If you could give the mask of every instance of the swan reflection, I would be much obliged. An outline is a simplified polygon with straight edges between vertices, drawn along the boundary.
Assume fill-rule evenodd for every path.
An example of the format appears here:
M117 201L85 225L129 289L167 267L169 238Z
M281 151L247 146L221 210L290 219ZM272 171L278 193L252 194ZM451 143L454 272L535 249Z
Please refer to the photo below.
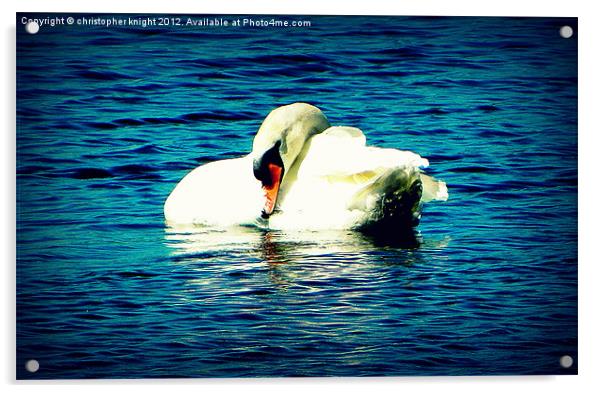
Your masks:
M381 254L387 254L385 261L411 265L421 259L421 248L434 250L446 248L449 238L434 240L426 240L419 234L412 233L401 236L379 236L351 231L268 231L250 227L213 228L198 226L186 225L166 227L166 244L170 249L172 256L182 260L206 259L217 256L241 263L245 262L254 263L260 262L265 263L271 268L276 268L280 265L303 263L314 264L318 261L335 265L352 262L376 262L383 259Z
M238 227L224 229L184 226L166 228L166 244L170 249L170 261L177 264L178 268L191 272L193 278L186 281L176 296L182 301L207 304L223 301L250 301L248 293L296 293L299 301L306 297L325 295L342 286L348 288L337 295L342 301L354 304L353 296L379 280L389 280L412 286L412 266L422 267L440 255L442 259L450 238L435 240L426 240L418 234L411 238L391 239L349 231L286 232L261 230L256 228Z

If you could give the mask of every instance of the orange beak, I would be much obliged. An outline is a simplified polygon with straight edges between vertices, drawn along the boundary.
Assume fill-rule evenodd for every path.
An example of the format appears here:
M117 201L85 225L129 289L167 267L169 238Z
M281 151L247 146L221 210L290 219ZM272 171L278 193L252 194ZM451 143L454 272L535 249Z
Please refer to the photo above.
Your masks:
M276 204L281 181L281 179L283 168L278 165L270 163L268 167L271 183L270 185L263 185L262 189L263 188L265 195L266 200L263 211L263 215L267 216L271 215L274 209Z

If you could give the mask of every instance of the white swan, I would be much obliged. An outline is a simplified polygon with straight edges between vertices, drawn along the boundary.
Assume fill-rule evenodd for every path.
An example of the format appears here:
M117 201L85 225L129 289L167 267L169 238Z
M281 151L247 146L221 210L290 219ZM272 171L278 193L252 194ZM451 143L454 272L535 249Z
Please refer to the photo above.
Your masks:
M303 103L296 103L275 109L266 117L253 141L253 151L245 157L219 161L200 166L185 176L165 201L164 212L168 225L195 224L211 226L252 225L277 229L353 229L374 228L407 229L418 224L422 203L434 200L447 200L448 194L446 184L422 173L420 169L429 165L427 160L412 152L366 146L366 138L360 129L349 127L332 127L319 108Z

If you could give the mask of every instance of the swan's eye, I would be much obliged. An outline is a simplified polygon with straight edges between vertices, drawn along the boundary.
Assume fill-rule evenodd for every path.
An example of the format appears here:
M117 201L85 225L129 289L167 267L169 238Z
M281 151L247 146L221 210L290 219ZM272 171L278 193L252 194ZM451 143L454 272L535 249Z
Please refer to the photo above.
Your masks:
M255 159L253 163L253 170L255 178L262 182L262 185L267 187L272 186L273 182L273 177L270 170L270 164L272 164L282 168L282 174L284 171L284 166L281 157L280 158L279 150L281 143L279 140L275 145L264 153L259 159Z

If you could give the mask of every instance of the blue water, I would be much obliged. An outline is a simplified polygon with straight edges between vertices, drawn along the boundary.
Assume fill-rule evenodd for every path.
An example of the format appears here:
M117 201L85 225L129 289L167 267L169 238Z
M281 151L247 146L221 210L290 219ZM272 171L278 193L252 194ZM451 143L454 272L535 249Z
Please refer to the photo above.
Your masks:
M63 26L43 27L36 36L25 33L18 14L17 55L17 378L86 378L546 374L575 374L577 365L577 38L561 39L558 28L569 23L577 34L577 19L514 18L278 17L282 19L312 21L309 28L120 28ZM415 239L401 242L349 232L266 232L249 228L220 231L200 227L181 234L164 226L162 207L167 195L186 173L200 164L246 154L259 124L272 108L301 100L319 106L333 124L361 127L371 144L415 151L431 161L429 173L448 182L450 200L427 205ZM40 370L33 375L22 367L28 359L38 359ZM566 370L558 364L561 355L573 356L574 365Z

